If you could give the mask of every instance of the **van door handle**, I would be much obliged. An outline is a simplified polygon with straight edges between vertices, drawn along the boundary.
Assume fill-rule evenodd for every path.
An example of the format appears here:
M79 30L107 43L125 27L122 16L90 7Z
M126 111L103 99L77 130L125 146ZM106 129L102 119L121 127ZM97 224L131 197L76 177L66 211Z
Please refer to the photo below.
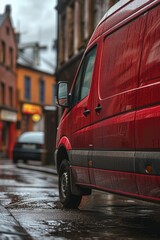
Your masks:
M94 108L95 112L100 113L100 112L102 108L102 107L99 103L95 109Z
M86 117L88 114L90 114L90 110L89 109L85 109L83 113Z

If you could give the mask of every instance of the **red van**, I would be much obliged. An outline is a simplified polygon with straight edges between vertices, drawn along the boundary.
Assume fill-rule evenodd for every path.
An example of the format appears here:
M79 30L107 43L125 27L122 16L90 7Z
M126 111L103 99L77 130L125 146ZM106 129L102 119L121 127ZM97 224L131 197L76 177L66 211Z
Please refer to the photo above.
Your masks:
M79 67L69 94L67 82L59 82L58 86L57 97L58 104L66 109L65 110L58 127L56 153L55 152L57 170L59 178L59 191L61 203L67 208L77 208L83 195L91 194L91 189L96 189L152 201L160 201L160 0L121 0L108 11L97 27L90 40Z

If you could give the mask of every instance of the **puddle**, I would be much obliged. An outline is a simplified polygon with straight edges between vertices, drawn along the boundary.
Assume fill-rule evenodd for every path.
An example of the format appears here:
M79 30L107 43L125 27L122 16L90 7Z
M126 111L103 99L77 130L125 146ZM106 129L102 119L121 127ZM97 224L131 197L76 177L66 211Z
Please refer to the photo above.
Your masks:
M41 234L48 239L47 237L51 236L55 238L52 239L83 239L90 240L88 239L101 240L124 239L130 239L128 238L123 238L125 234L124 235L125 230L122 229L121 234L117 231L115 226L109 226L103 223L91 222L91 218L88 222L84 221L78 223L74 221L75 222L67 221L60 221L62 220L57 221L53 221L43 222L39 223L39 227L41 224L46 225L45 229L43 232L41 228Z
M0 239L3 240L30 240L32 239L28 237L23 235L17 235L5 233L1 233L0 231Z
M57 194L48 196L48 193L45 193L41 192L40 196L37 197L37 195L39 195L38 191L36 195L36 192L35 195L31 194L22 193L14 194L6 194L8 193L4 194L7 195L7 202L6 208L11 209L54 209L59 208L59 198ZM8 199L10 199L10 203L8 200Z
M5 174L1 173L0 176L0 183L2 183L1 185L5 184L4 185L10 182L14 183L13 182L13 179L15 183L18 182L16 183L30 184L30 180L29 182L25 177L26 176L17 175L9 174Z

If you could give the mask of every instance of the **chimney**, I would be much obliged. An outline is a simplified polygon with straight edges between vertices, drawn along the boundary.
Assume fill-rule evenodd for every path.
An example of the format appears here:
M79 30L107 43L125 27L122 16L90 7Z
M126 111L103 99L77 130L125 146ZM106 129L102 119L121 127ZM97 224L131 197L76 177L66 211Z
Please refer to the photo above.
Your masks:
M9 15L10 15L11 11L11 5L6 5L5 8L5 13Z
M33 48L33 59L34 63L32 63L36 66L38 66L40 63L40 47L38 43L37 42Z

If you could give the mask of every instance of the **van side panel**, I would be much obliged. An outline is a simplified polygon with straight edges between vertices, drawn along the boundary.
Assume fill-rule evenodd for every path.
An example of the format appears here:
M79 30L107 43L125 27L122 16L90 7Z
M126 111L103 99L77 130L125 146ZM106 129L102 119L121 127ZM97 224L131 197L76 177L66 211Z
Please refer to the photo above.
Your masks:
M142 60L141 72L140 79L140 85L142 86L147 85L151 83L157 82L157 78L160 78L160 4L157 6L149 12L147 22L147 26L145 34L144 45Z
M135 150L135 146L134 123L135 119L136 99L136 94L138 83L138 79L140 59L139 57L141 54L143 41L143 37L146 21L146 16L140 16L140 17L124 26L119 29L108 36L104 36L104 45L101 63L100 77L99 82L99 98L98 100L102 106L102 110L99 115L99 123L102 127L103 136L103 150Z
M135 172L135 120L136 98L138 83L140 59L142 49L144 34L146 23L146 15L142 15L123 26L107 36L103 35L103 50L101 62L101 66L99 84L99 98L97 101L101 105L102 109L99 115L99 121L96 125L100 124L102 131L102 135L103 143L102 148L96 151L93 150L93 156L92 154L94 177L96 186L106 188L106 189L111 188L115 191L125 191L129 193L138 193L134 172ZM117 172L124 172L123 177ZM107 170L115 172L113 175Z
M152 196L156 194L157 197L160 197L160 183L159 179L160 171L160 4L159 4L149 12L147 20L147 26L145 34L144 42L144 46L142 56L142 60L140 72L140 77L139 88L137 94L137 106L138 110L136 114L136 151L137 149L136 158L136 172L141 173L137 177L137 183L139 190L139 194ZM148 184L147 178L147 166L150 166L150 170L151 170L148 174L150 177L150 183Z
M140 80L139 87L137 95L137 108L139 109L136 114L136 150L156 151L160 151L160 122L159 118L160 114L160 4L158 6L151 10L148 15L147 23L147 27L144 40L144 47L142 57L142 61L140 73Z
M148 16L146 34L145 34L143 55L142 56L142 60L140 76L140 86L138 91L137 100L137 107L142 109L137 111L136 118L136 146L137 150L147 150L159 151L160 147L160 118L159 120L160 114L160 18L159 20L160 12L160 5L157 7L151 10Z

